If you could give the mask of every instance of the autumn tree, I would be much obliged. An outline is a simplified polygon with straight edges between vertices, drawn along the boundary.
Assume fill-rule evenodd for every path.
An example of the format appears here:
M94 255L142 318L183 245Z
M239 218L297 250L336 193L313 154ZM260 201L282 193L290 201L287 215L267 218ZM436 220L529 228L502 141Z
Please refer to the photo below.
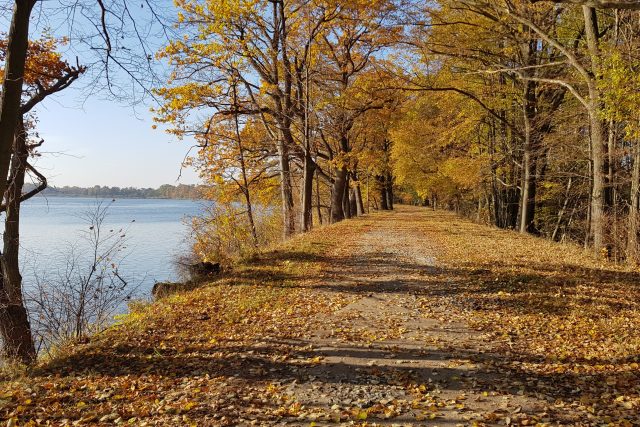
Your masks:
M313 178L332 185L332 217L334 222L344 217L343 205L349 196L349 167L352 131L360 117L370 109L381 108L385 102L381 93L383 77L374 75L376 55L397 42L400 27L396 21L397 4L393 2L356 2L348 5L329 1L295 2L205 2L193 0L179 2L181 27L187 34L184 38L174 40L160 55L170 61L174 71L166 87L157 92L167 101L157 112L158 120L167 123L183 134L206 134L212 131L208 120L197 120L196 115L203 114L207 117L239 115L241 123L261 124L272 148L264 150L275 154L280 186L280 198L284 237L312 228ZM233 108L227 88L230 80L238 81L237 92L242 108ZM321 208L320 191L316 189L316 207ZM298 206L294 193L297 188L300 194Z
M628 167L628 220L626 234L627 241L625 250L628 260L633 263L640 261L638 235L638 227L640 179L640 118L636 107L640 101L640 80L637 75L640 65L638 60L640 28L637 24L637 13L627 11L616 13L612 31L614 42L605 47L601 64L601 77L599 81L599 87L603 95L602 113L609 126L609 142L613 160L619 157L620 169ZM615 143L619 147L617 151L623 150L623 154L616 156ZM616 181L624 183L625 179L619 176Z
M167 89L160 92L168 102L159 113L160 120L172 122L198 107L209 108L221 113L230 113L228 98L219 95L231 75L240 82L239 93L246 108L238 113L258 117L277 152L280 178L283 231L285 237L295 233L292 157L304 152L306 131L300 132L303 126L296 127L301 116L303 124L307 122L304 104L308 102L308 97L304 92L308 84L305 80L308 76L307 64L310 59L310 45L324 22L330 19L336 6L322 3L249 2L240 0L232 2L218 2L182 1L177 4L181 10L179 17L182 27L189 33L184 40L174 40L161 55L170 59L176 70ZM190 102L181 88L198 88L190 96L210 99L207 103ZM304 161L309 162L311 156L303 154ZM292 46L302 46L301 51ZM202 22L210 24L203 27Z
M263 127L255 117L248 117L236 112L229 115L221 115L213 120L207 133L197 138L200 142L197 154L189 163L197 168L205 184L204 196L215 202L209 210L209 214L195 220L194 231L196 238L196 252L203 258L215 257L219 261L250 253L269 242L271 230L265 229L270 216L267 210L277 195L277 165L274 160L274 153ZM243 109L234 93L237 82L230 82L230 88L237 110ZM236 216L243 216L247 221L237 220Z
M151 27L155 24L161 33L167 33L167 26L152 0L145 0L141 9L148 13L148 18L141 19L141 12L132 12L127 2L79 1L68 4L61 2L44 2L36 0L11 0L11 23L6 37L0 99L0 192L3 196L4 205L9 209L10 202L8 189L11 182L19 182L15 174L20 168L12 168L11 163L16 161L15 143L16 137L23 133L21 124L22 110L31 108L45 97L37 94L29 106L25 103L25 86L28 71L25 67L28 62L30 45L29 39L34 10L38 10L38 23L57 19L62 15L63 21L69 24L68 31L72 47L84 51L86 62L91 57L93 81L91 87L92 93L102 88L113 96L130 95L132 87L148 94L148 84L154 75L152 57L147 48L156 31ZM15 294L4 293L0 302L3 311L0 317L8 353L30 362L34 357L24 306ZM117 75L124 75L134 83L125 88L118 83ZM38 88L41 94L53 89L39 84ZM5 251L5 257L15 258L12 251ZM137 42L132 49L130 42L133 37ZM4 271L5 277L13 270L9 268ZM16 284L2 286L10 286L16 291ZM60 84L57 89L61 89L66 85ZM152 26L145 25L145 20ZM24 150L21 155L24 159Z
M55 51L59 42L49 36L29 43L25 64L25 71L23 79L22 100L17 121L18 125L14 136L7 188L4 197L4 203L1 208L5 213L5 224L3 238L4 244L0 259L0 267L2 274L0 278L0 332L4 346L4 352L7 356L28 363L34 360L36 355L27 314L22 294L22 279L19 266L20 231L20 207L22 202L46 188L46 178L29 163L29 157L43 141L32 142L29 134L31 125L25 117L41 102L47 97L68 87L85 71L84 67L78 65L72 66ZM27 172L31 173L40 181L40 185L26 193L22 193ZM9 47L4 41L0 46L0 60L7 62L6 57Z
M331 221L336 222L345 218L344 205L348 203L350 174L353 170L353 151L354 140L353 131L357 124L369 111L383 108L390 98L386 90L385 78L378 63L383 60L376 59L376 54L386 49L391 49L398 41L402 28L396 21L397 4L390 2L377 2L374 8L367 2L355 2L349 7L345 7L340 16L333 21L329 31L322 35L322 80L317 83L323 95L322 106L318 111L323 124L322 135L328 157L335 169L331 199Z
M584 227L585 242L592 240L596 251L619 245L618 218L625 208L620 205L633 192L624 182L631 171L623 154L625 143L622 130L628 120L616 117L606 105L610 95L623 107L622 97L613 94L610 82L617 69L628 71L634 69L629 56L612 68L608 60L624 43L629 48L633 32L625 19L637 12L620 10L629 6L610 2L573 2L581 5L554 6L552 2L475 0L470 2L443 2L437 5L425 5L421 13L412 15L415 25L410 60L402 72L405 90L463 95L477 112L476 120L488 128L476 135L479 141L487 141L493 220L497 225L534 233L549 233L555 237L560 223L566 220L569 192L589 187L588 208L575 213ZM575 144L573 137L561 147L559 135L574 125L574 136L588 135L586 146ZM574 163L551 157L570 148L574 150ZM549 189L558 187L555 197L562 199L552 210ZM558 119L574 111L573 120L584 117L584 121L568 123ZM557 216L557 221L547 222L547 215ZM576 106L583 108L583 112L575 111ZM453 129L449 135L458 136Z

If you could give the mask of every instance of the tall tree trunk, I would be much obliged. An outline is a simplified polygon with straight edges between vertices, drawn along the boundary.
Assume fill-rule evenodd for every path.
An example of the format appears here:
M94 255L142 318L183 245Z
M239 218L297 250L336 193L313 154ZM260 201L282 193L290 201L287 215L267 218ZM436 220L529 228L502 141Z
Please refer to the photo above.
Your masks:
M393 210L394 206L393 193L393 176L389 173L388 172L385 178L385 196L387 200L387 206L389 210Z
M349 206L350 216L353 217L357 217L358 215L358 211L357 200L356 191L354 187L349 188Z
M595 106L594 111L589 111L591 130L592 170L593 182L591 198L591 231L593 238L594 251L598 252L604 247L605 241L604 195L605 183L604 160L604 145L602 123Z
M604 127L600 115L601 101L600 92L594 77L588 83L589 100L588 111L590 123L590 132L593 182L591 200L591 231L593 238L593 246L596 254L600 252L605 244L604 192L605 188L605 146ZM596 10L588 6L582 6L585 25L585 36L589 53L591 58L593 75L597 75L599 64L599 33Z
M249 188L245 188L243 191L245 199L246 211L247 217L249 224L252 238L253 246L257 248L258 246L258 238L257 231L255 223L252 204L250 194Z
M489 224L493 223L493 212L490 194L485 190L485 205L487 209L487 221Z
M352 179L352 195L353 201L352 212L352 216L360 216L364 214L364 206L361 192L360 181L356 172L355 171L351 173Z
M345 214L343 208L343 199L346 185L348 172L345 166L343 166L336 170L336 176L333 185L331 197L331 223L339 222L345 218Z
M291 236L295 233L295 220L293 210L294 207L289 156L289 147L284 140L284 138L280 138L278 142L278 149L281 184L281 195L283 222L283 236L285 239Z
M295 234L294 199L293 195L289 151L295 144L291 129L293 117L292 110L292 87L293 81L287 52L288 34L287 22L284 18L284 2L276 1L271 3L271 17L273 28L273 35L271 42L269 71L271 82L282 90L270 92L273 103L274 111L273 115L279 132L270 132L272 138L276 139L281 182L281 196L283 223L283 235L285 239ZM267 130L269 126L263 116L261 116Z
M247 218L249 224L254 248L258 248L258 238L254 218L250 191L246 165L244 147L240 130L240 123L238 114L234 113L234 127L240 165L242 180L241 190L244 196ZM234 82L232 86L233 94L233 104L235 109L238 109L237 88L237 82Z
M4 295L0 295L0 335L3 341L3 355L8 358L18 360L26 364L32 363L36 359L36 354L27 312L23 304L14 304L7 300Z
M491 198L493 209L493 224L498 227L503 228L502 210L501 203L501 198L498 181L498 166L495 158L496 150L495 148L496 144L496 133L495 122L493 119L490 123L490 127L489 134L490 132L489 145L489 160L491 167Z
M303 169L303 184L301 190L301 223L300 227L302 232L309 231L312 227L312 216L313 180L316 166L309 151L305 150Z
M371 174L367 173L366 190L366 213L369 213L370 211L370 175Z
M322 208L321 204L320 183L320 178L319 173L316 173L316 212L318 220L318 224L322 225L323 223Z
M9 171L9 166L20 114L20 109L25 63L27 54L30 16L35 0L14 0L13 14L7 41L7 48L4 66L4 78L0 98L0 195L4 195L7 187L7 179Z
M357 215L360 216L364 214L365 214L365 212L362 194L360 183L358 182L355 187L355 192L357 207Z
M345 186L342 197L342 204L344 216L347 220L348 219L352 217L352 213L350 207L350 198L349 200L350 192L350 177L349 173L347 173Z
M25 176L28 154L24 124L21 117L19 117L14 147L15 153L12 160L10 181L6 194L6 207L5 228L3 236L3 251L0 257L1 278L0 297L0 332L4 345L4 352L8 357L20 360L25 363L29 363L35 360L36 354L27 313L22 296L22 279L19 268L19 251L20 243L19 239L20 201Z
M630 202L628 222L627 249L627 258L629 263L637 264L640 260L640 252L638 246L638 218L640 206L640 142L636 142L634 145L634 156L631 183Z
M534 222L535 218L536 200L536 171L537 163L534 155L530 151L526 150L523 159L523 178L521 199L520 208L520 225L519 229L521 233L526 233L537 234L538 232Z
M536 144L538 137L532 126L536 113L536 90L535 83L531 81L525 81L524 108L524 135L525 139L524 144L522 186L520 206L520 222L519 231L522 233L529 233L536 234L537 232L534 222L535 218L536 200L536 189L537 181L536 176L538 148Z
M585 250L589 247L591 240L591 225L592 223L591 218L591 214L592 204L591 200L593 192L592 188L593 184L592 173L591 174L592 166L592 160L589 163L589 180L590 190L588 194L587 210L586 217L586 227L583 246Z
M616 197L615 192L615 163L614 156L616 132L615 131L615 122L611 119L607 125L607 132L608 134L606 146L606 155L604 168L606 172L606 180L604 202L606 207L610 208L615 206L615 201Z
M518 226L518 218L520 202L521 198L519 189L514 184L512 187L507 189L507 228L517 230Z

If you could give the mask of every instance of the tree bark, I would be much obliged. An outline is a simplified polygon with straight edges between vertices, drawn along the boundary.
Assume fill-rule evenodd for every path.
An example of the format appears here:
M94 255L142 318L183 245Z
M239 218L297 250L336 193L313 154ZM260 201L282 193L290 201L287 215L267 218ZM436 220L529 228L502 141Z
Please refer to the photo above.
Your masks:
M343 208L343 199L347 180L348 170L343 166L336 170L336 176L333 185L331 197L331 223L335 223L341 221L346 217Z
M583 246L585 250L588 248L591 240L591 225L592 223L591 218L591 214L592 204L591 200L593 192L593 172L592 174L593 167L593 163L591 157L591 144L589 144L589 152L588 173L590 189L588 194L588 198L586 220L586 227ZM564 237L565 232L562 236Z
M356 198L357 208L357 215L360 216L364 214L365 212L362 194L361 188L359 182L358 182L355 187Z
M357 200L356 189L352 187L352 188L349 189L349 199L348 201L349 205L350 217L356 217L359 215L358 211Z
M536 177L537 161L537 144L538 136L534 135L534 131L532 125L536 115L536 84L532 81L525 81L524 106L524 135L525 139L524 144L522 186L520 208L520 222L519 231L522 233L529 233L536 234L537 232L534 222L535 218L536 200L536 189L537 181Z
M28 365L36 359L36 354L32 338L30 325L27 313L23 304L13 304L5 300L3 296L0 296L0 335L3 341L3 354L6 358L17 360Z
M638 142L634 146L634 155L630 196L630 203L628 221L627 250L627 259L629 263L637 264L640 260L640 252L638 246L638 219L640 204L640 147Z
M292 91L293 79L290 68L290 64L287 52L288 34L288 29L284 11L284 2L275 0L272 4L271 16L273 27L273 33L271 41L269 79L272 85L283 89L269 93L273 101L273 115L279 130L276 137L275 131L272 136L276 139L279 161L281 184L281 197L283 221L283 238L288 238L295 234L294 201L290 165L289 150L296 145L291 130L293 116L293 98Z
M16 134L20 112L24 71L27 54L30 17L34 2L33 0L15 0L12 19L8 37L4 76L0 98L0 195L5 194L14 138Z
M593 182L591 200L591 228L594 250L598 253L604 246L605 242L604 229L605 225L604 212L604 192L605 184L604 159L603 132L601 118L597 115L597 110L589 113L591 129L591 147L593 168L592 166Z
M304 156L303 173L303 180L301 192L301 223L300 227L302 232L309 231L312 227L312 211L313 207L312 203L313 195L313 182L316 166L309 151L306 151Z
M496 150L496 140L497 136L496 133L495 120L490 121L489 138L489 160L491 167L491 204L493 207L493 216L492 221L495 226L502 228L504 227L502 218L501 197L498 185L498 165L495 158Z
M322 202L321 198L320 187L320 177L318 173L316 172L315 176L316 188L315 192L316 198L316 212L318 224L322 225L323 223L322 207L321 202Z
M254 219L252 203L246 164L244 153L244 146L242 142L242 138L240 128L240 123L238 113L234 113L234 126L236 142L242 178L241 192L243 193L245 200L246 212L252 238L254 248L258 248L258 237ZM238 110L237 87L237 82L234 82L232 87L233 93L233 104L235 109Z
M350 193L350 177L348 171L345 180L345 185L342 196L342 203L344 218L348 219L352 217L352 213L350 207L350 197L349 199Z
M7 200L6 207L5 230L3 234L3 251L0 261L2 268L4 287L11 301L18 303L22 303L22 283L19 268L19 250L20 200L24 183L28 153L26 145L24 123L20 117L15 140L15 151L11 165L10 179L5 198Z
M393 176L389 173L388 172L385 178L385 194L387 201L387 206L389 210L393 210L394 206L393 193Z
M3 236L3 251L0 257L1 280L0 293L0 334L3 340L5 355L12 358L28 364L35 360L36 354L29 321L22 294L22 279L19 268L19 233L20 205L27 164L28 154L24 124L21 117L19 117L14 146L15 153L11 165L11 172L9 185L6 192L6 205L5 230Z
M605 188L605 172L604 168L605 144L603 121L600 116L601 99L599 90L594 77L588 83L589 101L587 106L590 124L590 136L591 146L593 183L591 201L591 231L593 238L593 248L597 255L605 244L604 192ZM582 6L583 11L587 46L592 63L592 74L596 75L599 65L599 33L596 12L592 7Z
M285 239L291 237L295 232L295 220L293 210L294 206L289 156L289 147L282 137L278 142L278 150L281 184L281 197L283 221L283 236Z
M614 157L615 145L615 123L613 120L609 120L606 127L607 133L607 138L605 154L605 159L604 170L606 171L605 180L605 188L604 201L605 207L609 208L614 207L616 198L615 189L615 161Z

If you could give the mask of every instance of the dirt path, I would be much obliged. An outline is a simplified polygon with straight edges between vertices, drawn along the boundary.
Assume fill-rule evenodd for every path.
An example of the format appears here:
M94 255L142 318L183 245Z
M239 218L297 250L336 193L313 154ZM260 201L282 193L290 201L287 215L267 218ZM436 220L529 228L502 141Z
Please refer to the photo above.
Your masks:
M449 425L500 422L518 423L527 419L527 413L540 413L545 403L518 394L516 387L512 395L494 393L490 384L510 381L483 365L483 360L492 350L481 334L447 315L447 304L438 305L438 289L433 289L428 279L439 274L437 255L438 251L416 224L423 219L414 211L403 211L395 214L391 223L382 214L371 221L367 231L354 241L343 243L333 255L331 267L318 287L320 293L345 293L351 302L334 313L317 320L316 325L298 345L314 352L316 364L300 371L297 380L285 385L286 394L302 406L300 419L320 425L324 422L344 420L345 416L371 424L390 425Z

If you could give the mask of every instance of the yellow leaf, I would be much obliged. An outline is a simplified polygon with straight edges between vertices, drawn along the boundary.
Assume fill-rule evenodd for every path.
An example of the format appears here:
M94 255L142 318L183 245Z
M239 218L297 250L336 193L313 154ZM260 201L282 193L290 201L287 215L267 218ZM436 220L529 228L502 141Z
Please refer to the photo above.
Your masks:
M190 410L197 405L195 402L188 402L183 406L183 410L188 411Z

